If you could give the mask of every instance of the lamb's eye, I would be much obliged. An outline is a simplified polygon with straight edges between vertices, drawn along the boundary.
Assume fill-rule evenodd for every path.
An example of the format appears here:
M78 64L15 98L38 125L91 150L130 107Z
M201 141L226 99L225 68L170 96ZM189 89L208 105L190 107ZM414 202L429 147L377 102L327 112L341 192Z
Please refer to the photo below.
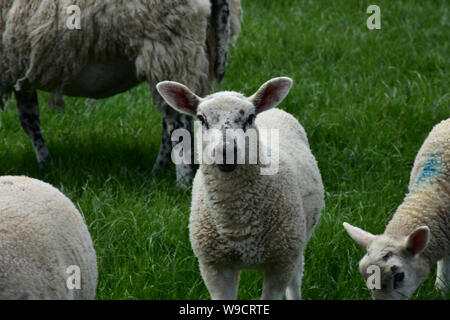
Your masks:
M203 126L207 127L208 126L205 118L203 115L197 115L197 119L201 122Z
M248 118L245 124L245 127L252 124L254 121L256 116L253 114L251 114Z
M383 261L387 261L388 259L392 257L393 253L391 252L389 252L383 256L382 259Z
M405 276L404 272L402 272L394 274L393 279L393 285L394 289L397 289L402 281L403 281Z

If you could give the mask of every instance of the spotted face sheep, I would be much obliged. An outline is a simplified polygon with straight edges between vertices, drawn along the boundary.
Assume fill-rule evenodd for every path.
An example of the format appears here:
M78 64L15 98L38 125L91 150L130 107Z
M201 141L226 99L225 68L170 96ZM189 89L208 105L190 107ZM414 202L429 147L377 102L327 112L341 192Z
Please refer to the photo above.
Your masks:
M41 181L25 177L2 176L0 180L0 300L9 299L15 300L20 299L94 299L97 285L97 258L88 229L83 218L70 200L59 191L50 185Z
M368 251L359 264L360 271L363 277L367 279L372 274L366 270L371 266L377 266L380 271L380 288L372 287L372 295L374 299L408 299L422 282L427 278L431 267L437 262L438 267L436 285L444 294L448 292L450 276L450 118L435 126L423 144L416 157L410 178L409 191L386 228L383 234L375 235L354 226L344 223L345 228L352 238Z
M54 0L0 0L0 101L14 91L18 107L21 124L31 140L40 166L44 165L51 157L41 132L37 93L38 89L53 92L49 103L52 108L64 109L63 95L100 99L109 97L129 89L144 81L150 83L153 100L163 117L163 134L160 150L153 170L168 165L172 148L171 135L176 128L183 128L192 131L191 119L169 108L155 91L154 84L164 80L183 81L202 94L210 93L215 80L219 81L223 78L226 67L228 47L231 41L236 39L240 31L241 8L239 0L165 0L99 1L77 0L68 1ZM177 179L181 185L188 186L196 167L192 164L177 166ZM80 29L68 29L67 22L71 17L67 9L76 5L80 10Z
M304 249L318 220L323 204L323 187L320 173L314 157L311 152L305 131L293 116L279 109L272 109L283 100L291 88L292 80L288 78L276 78L266 82L250 99L237 92L220 92L201 98L183 85L173 82L161 82L157 87L166 102L177 110L197 118L202 124L202 131L216 130L225 141L212 148L218 154L225 154L226 162L202 162L194 180L189 228L191 245L199 261L201 274L213 299L235 299L237 295L240 269L261 269L265 272L262 299L282 299L285 293L288 299L300 299ZM242 164L235 156L227 157L228 150L235 150L237 155L244 153L251 148L237 144L236 140L226 139L228 129L238 129L247 132L256 131L258 149L271 151L262 152L255 163L251 163L248 156ZM269 128L278 132L278 145L270 143L261 134ZM270 175L262 171L274 154L278 160L278 168Z

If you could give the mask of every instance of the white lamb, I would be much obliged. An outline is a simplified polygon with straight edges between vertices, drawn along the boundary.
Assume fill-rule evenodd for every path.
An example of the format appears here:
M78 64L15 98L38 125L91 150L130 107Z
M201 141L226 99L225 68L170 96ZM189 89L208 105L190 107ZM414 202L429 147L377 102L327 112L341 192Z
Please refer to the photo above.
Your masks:
M192 129L191 118L177 113L166 105L156 91L155 84L164 80L183 81L203 94L211 93L215 80L220 81L225 73L229 43L236 39L240 31L241 9L240 0L127 0L0 0L0 112L2 108L3 98L14 92L22 126L31 139L41 167L50 160L50 154L41 132L38 102L36 90L43 90L53 92L48 104L53 108L64 109L63 95L102 99L125 91L146 80L150 84L154 101L163 117L163 133L159 154L153 170L169 164L172 146L171 135L176 128ZM177 179L184 187L189 185L195 169L193 165L177 166ZM80 21L80 29L70 29L67 23L78 17ZM72 18L68 9L77 6L81 14Z
M55 188L44 182L26 177L0 176L0 300L7 299L94 299L97 285L97 261L91 238L84 220L71 201Z
M381 274L380 287L376 288L373 284L372 295L374 299L408 299L422 282L427 278L431 267L437 262L438 267L436 285L444 294L448 291L450 276L450 118L435 126L425 141L416 157L409 184L409 191L382 235L374 235L344 222L344 226L351 237L366 249L367 253L360 262L359 266L362 276L367 280L374 271L368 272L369 266L378 266Z
M272 148L271 154L279 154L279 170L275 175L262 175L263 162L260 158L256 164L238 164L235 158L222 164L218 162L211 164L202 163L194 179L190 223L190 238L193 249L199 261L202 276L213 299L236 299L240 270L246 268L262 269L265 273L262 299L282 299L285 292L288 299L300 299L304 249L318 220L323 204L324 191L320 174L316 161L310 150L305 131L293 116L279 109L268 110L279 104L289 92L293 81L288 78L276 78L266 82L250 99L237 92L219 92L201 99L183 85L172 82L162 82L156 87L169 105L200 120L204 131L217 128L225 138L228 129L243 129L246 133L253 129L260 133L265 129L276 129L279 133L279 146ZM235 141L234 146L227 142L218 146L218 153L227 153L230 146L239 155L245 152ZM269 149L258 133L257 142L260 149Z

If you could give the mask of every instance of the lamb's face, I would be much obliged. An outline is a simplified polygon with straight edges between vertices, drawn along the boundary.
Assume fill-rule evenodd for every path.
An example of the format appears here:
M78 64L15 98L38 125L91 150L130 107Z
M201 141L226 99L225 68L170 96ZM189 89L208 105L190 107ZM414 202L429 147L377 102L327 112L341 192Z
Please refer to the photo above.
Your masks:
M380 300L393 300L408 299L428 275L429 268L425 259L421 254L428 244L429 230L427 227L420 227L413 231L409 236L396 238L395 239L385 235L373 235L361 229L357 228L345 223L344 226L351 237L366 249L366 253L359 263L359 270L372 294L373 299Z
M257 132L254 124L256 116L256 108L250 101L239 93L231 92L222 92L210 96L204 99L198 106L196 117L201 124L203 136L202 135L203 150L211 150L214 158L214 164L221 172L230 172L235 170L238 164L242 164L246 163L245 159L249 159L246 155L250 149L243 139L238 138L249 134L257 138ZM255 139L250 143L256 143Z
M204 153L206 148L205 142L209 145L206 153L211 155L207 165L215 165L220 171L227 172L235 171L238 164L256 163L255 159L257 151L248 152L248 148L256 147L257 141L257 132L254 127L254 122L256 115L278 105L287 95L292 85L292 80L285 77L271 79L262 85L256 93L248 98L237 92L220 92L201 99L185 86L176 82L166 81L157 84L157 90L168 104L178 111L193 116L202 123L202 132L208 132L207 140L202 137ZM245 143L247 136L249 141Z
M427 269L423 259L416 255L412 255L406 248L403 241L400 245L398 241L382 235L376 237L373 241L367 248L367 253L362 259L359 264L359 270L372 294L373 299L378 300L395 300L408 299L414 292L427 275Z

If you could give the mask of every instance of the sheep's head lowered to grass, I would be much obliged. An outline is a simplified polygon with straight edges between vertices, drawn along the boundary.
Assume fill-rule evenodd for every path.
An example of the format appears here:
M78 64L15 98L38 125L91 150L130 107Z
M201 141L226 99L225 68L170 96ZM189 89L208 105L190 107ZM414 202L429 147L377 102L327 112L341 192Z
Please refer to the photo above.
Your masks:
M349 234L355 241L366 249L366 254L361 260L359 264L359 270L372 292L373 299L408 299L422 282L426 279L429 271L429 266L425 258L419 254L427 247L429 239L429 228L425 226L418 228L407 236L395 238L384 234L380 235L375 235L354 226L344 223L345 228Z
M203 98L199 97L184 85L175 82L165 81L158 84L157 88L160 94L171 107L178 111L192 116L201 122L203 132L209 132L210 139L203 139L203 143L209 141L209 149L221 157L214 156L214 160L219 160L208 164L216 165L221 172L233 172L239 164L249 163L252 156L257 153L248 151L250 143L238 143L236 136L240 133L247 136L251 139L250 131L254 132L254 138L258 138L258 132L254 121L257 115L278 105L287 95L292 85L292 79L285 77L279 77L271 80L262 85L256 93L248 98L240 93L227 91L215 93ZM207 147L204 143L203 150Z

